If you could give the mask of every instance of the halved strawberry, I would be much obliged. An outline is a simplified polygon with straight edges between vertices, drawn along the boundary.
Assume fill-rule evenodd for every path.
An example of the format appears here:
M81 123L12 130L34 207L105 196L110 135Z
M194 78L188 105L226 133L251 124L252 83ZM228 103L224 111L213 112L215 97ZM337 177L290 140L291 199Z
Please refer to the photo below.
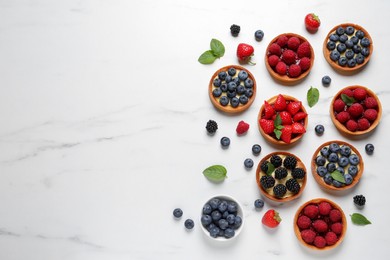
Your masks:
M270 134L273 133L274 129L274 121L269 119L260 119L259 122L260 126L266 134Z
M292 126L290 125L284 125L283 129L281 130L281 134L280 139L286 143L290 143L291 142L292 132Z
M274 104L274 109L277 111L282 111L286 109L287 105L285 98L284 99L283 95L279 94L276 99L275 103Z
M306 132L306 130L304 126L301 123L295 122L292 125L292 133L294 133L301 134Z
M286 111L283 111L279 112L279 113L282 123L282 125L291 125L292 123L292 118L290 113Z
M301 111L301 112L296 113L293 118L294 122L298 122L306 118L307 114L306 113Z
M271 118L275 115L275 111L273 107L266 101L264 101L264 114L263 118L268 119L273 119Z
M301 107L301 101L293 101L289 103L288 103L287 107L287 111L293 116L298 112L300 111Z

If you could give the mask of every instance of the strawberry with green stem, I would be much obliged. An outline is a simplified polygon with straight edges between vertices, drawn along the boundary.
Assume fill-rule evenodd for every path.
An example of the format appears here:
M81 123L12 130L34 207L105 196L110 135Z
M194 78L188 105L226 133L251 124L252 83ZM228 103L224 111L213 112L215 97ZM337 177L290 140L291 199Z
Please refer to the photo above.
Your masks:
M254 49L253 46L250 45L245 43L240 43L237 48L237 55L239 62L243 63L247 63L251 65L255 65L257 63L253 63L251 60L251 59L254 53Z
M274 228L277 227L282 220L280 217L279 213L273 209L269 209L263 216L262 219L262 223L266 226L270 228Z

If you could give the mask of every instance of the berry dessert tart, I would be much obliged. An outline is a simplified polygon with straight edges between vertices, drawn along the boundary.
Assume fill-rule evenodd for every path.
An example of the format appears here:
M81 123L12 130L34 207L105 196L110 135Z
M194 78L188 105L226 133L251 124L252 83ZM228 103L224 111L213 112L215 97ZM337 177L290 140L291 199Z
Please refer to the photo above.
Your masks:
M295 215L294 220L294 229L296 236L301 243L303 245L314 250L327 250L332 249L341 244L345 236L347 228L347 223L345 215L340 206L330 200L323 198L317 198L309 201L300 206Z
M238 236L241 231L243 227L243 210L241 205L235 199L230 196L226 195L218 195L209 199L204 205L202 209L201 216L200 220L202 225L202 229L207 236L217 241L225 241L230 240Z
M312 174L317 183L325 190L330 191L345 191L355 186L359 182L364 170L364 165L362 157L358 150L353 146L347 142L336 140L326 142L317 148L312 157L311 166Z
M296 156L287 152L280 151L278 152L274 152L267 155L259 162L256 173L256 180L261 193L270 200L276 202L287 202L298 198L302 193L305 187L307 178L306 168L302 161Z
M330 110L330 115L333 123L340 132L348 136L355 136L367 134L376 128L380 121L382 110L381 104L376 94L366 87L356 85L352 86L349 86L342 89L335 95L331 103Z
M274 79L285 85L292 85L298 83L308 75L314 63L314 52L312 47L308 41L303 37L297 34L290 33L286 33L277 36L268 45L265 56L265 64L268 71Z
M367 31L362 27L358 25L350 23L346 23L335 26L329 33L323 43L323 54L328 63L337 71L344 74L351 74L356 72L363 68L369 61L373 51L373 43L371 38Z
M243 67L236 65L231 65L218 69L211 78L209 85L209 96L214 106L221 111L230 114L235 114L240 113L248 109L255 99L256 93L256 82L253 74Z
M281 146L292 144L301 139L305 132L308 122L308 116L302 102L291 96L279 94L264 102L264 103L260 109L258 116L258 124L261 135L270 143L276 145L283 145Z

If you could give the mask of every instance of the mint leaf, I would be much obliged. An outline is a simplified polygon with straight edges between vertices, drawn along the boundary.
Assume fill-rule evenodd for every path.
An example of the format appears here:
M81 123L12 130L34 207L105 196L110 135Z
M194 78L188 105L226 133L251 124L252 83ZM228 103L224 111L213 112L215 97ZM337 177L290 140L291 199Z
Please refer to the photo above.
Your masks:
M203 171L204 176L208 178L210 180L216 182L220 182L224 180L227 176L227 171L225 167L221 165L214 165L207 168Z
M345 94L341 94L341 98L342 100L347 106L351 106L355 101L355 99L354 98L349 96Z
M198 59L198 61L202 64L209 64L213 63L216 59L216 58L211 50L207 50L209 51L205 51Z
M210 47L213 54L216 58L219 58L223 56L225 52L225 48L223 44L219 40L215 39L212 39L210 43Z
M277 139L280 139L282 133L281 130L277 129L274 129L274 132Z
M280 139L280 137L282 133L281 130L285 127L282 125L282 121L279 113L278 113L275 118L274 121L274 128L275 126L274 132L277 139Z
M307 93L307 101L309 105L309 107L312 107L318 102L319 98L319 90L316 88L310 87L310 88Z
M267 164L267 172L266 173L267 175L271 175L273 172L275 168L273 164L269 162Z
M279 113L278 113L275 118L274 123L275 128L276 128L283 123L282 122L282 121Z
M343 175L340 171L336 170L331 173L331 177L335 180L345 184L345 180Z
M357 225L363 225L372 224L366 217L359 213L353 213L351 216L350 214L352 222Z

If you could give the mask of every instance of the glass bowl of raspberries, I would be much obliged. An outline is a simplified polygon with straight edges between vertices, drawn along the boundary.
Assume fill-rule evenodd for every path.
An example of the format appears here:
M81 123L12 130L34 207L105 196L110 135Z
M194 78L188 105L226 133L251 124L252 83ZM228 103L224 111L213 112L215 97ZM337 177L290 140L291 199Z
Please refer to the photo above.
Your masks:
M269 44L266 50L265 57L265 64L268 71L273 78L279 82L286 85L291 85L299 83L302 80L308 75L314 63L314 52L311 45L303 36L292 33L285 33L275 37Z
M347 229L347 223L345 215L341 207L332 201L324 198L317 198L308 201L299 207L294 218L294 231L297 238L303 246L315 250L329 250L335 248L341 244L345 236Z
M380 121L382 113L382 108L381 103L376 94L366 87L358 85L352 85L354 86L349 86L342 89L333 97L330 108L330 115L333 123L340 132L348 136L357 136L364 135L374 130L378 125Z

